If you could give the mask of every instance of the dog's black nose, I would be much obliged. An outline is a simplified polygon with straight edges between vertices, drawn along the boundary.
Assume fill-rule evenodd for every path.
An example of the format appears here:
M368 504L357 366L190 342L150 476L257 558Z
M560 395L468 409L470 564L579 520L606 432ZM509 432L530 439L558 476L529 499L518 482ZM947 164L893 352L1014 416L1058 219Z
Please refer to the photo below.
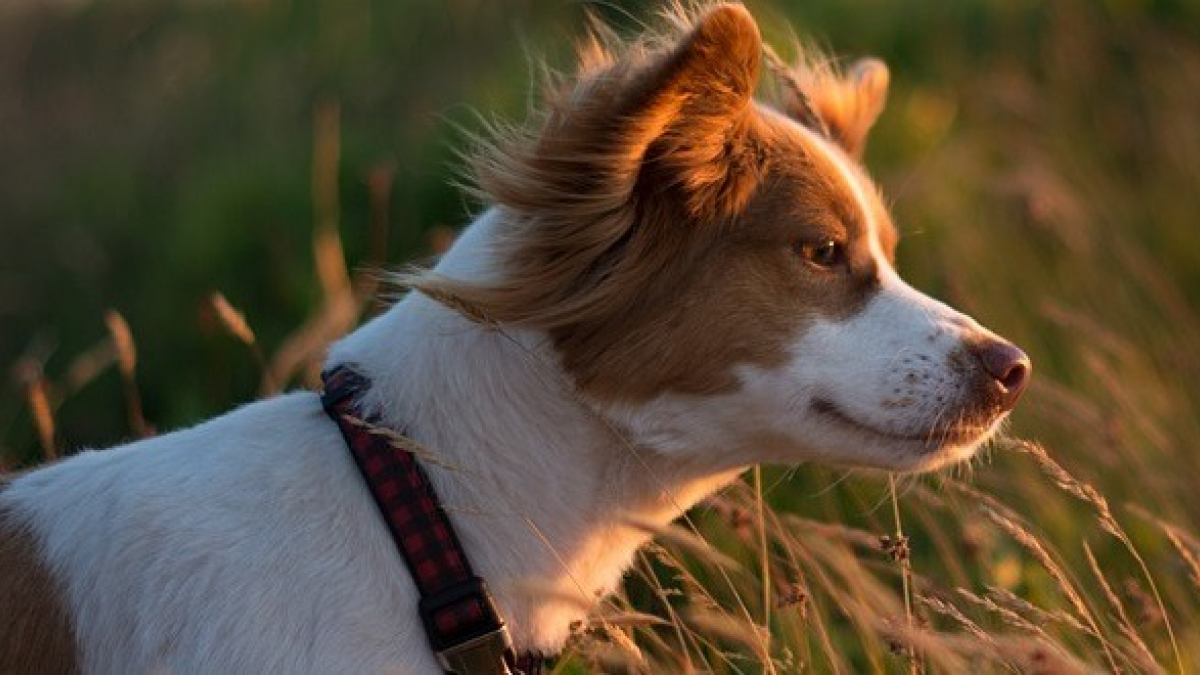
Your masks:
M989 340L981 344L976 345L971 349L982 365L984 370L1000 387L1000 404L1006 411L1014 406L1027 386L1031 375L1032 364L1029 358L1021 349L1010 343L998 340Z

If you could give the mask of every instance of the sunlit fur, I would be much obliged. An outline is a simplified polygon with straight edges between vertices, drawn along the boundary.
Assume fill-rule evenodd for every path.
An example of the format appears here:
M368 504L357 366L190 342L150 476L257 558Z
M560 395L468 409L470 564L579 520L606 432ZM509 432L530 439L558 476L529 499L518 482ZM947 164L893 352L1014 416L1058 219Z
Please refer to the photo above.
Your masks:
M584 45L581 72L554 85L544 112L480 149L474 167L486 208L434 270L402 279L419 289L333 347L329 364L353 363L374 383L363 405L435 454L424 464L477 571L488 580L520 650L558 651L574 623L615 586L654 526L663 525L758 461L794 464L809 459L896 470L927 469L967 457L1007 413L1000 386L984 374L971 349L999 340L968 318L910 288L892 269L896 230L856 157L883 102L887 70L871 61L844 78L831 70L771 69L786 95L778 107L754 100L764 54L756 24L740 5L721 5L671 14L665 31L624 46L605 33ZM337 433L312 393L297 393L253 404L191 429L111 450L85 453L17 479L0 493L0 511L34 537L39 564L60 586L29 611L34 621L69 615L84 673L289 672L438 673L416 615L416 592ZM808 257L813 245L836 240L842 249L824 265Z

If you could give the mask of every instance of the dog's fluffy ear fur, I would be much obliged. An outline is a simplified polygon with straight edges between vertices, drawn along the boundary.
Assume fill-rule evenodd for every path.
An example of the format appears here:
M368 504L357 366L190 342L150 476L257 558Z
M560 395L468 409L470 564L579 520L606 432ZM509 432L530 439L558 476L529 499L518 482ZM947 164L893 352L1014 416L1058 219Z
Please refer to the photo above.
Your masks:
M746 133L749 106L758 80L762 49L758 26L742 6L726 5L713 9L699 19L689 34L669 53L652 62L628 84L621 109L629 130L643 148L641 170L649 188L678 187L691 215L711 217L741 209L754 185L755 154Z
M716 209L728 214L743 205L755 172L746 171L745 132L752 95L757 84L762 48L758 27L745 8L737 5L719 5L699 17L673 16L680 31L616 50L606 46L606 42L620 43L601 26L582 48L580 73L551 89L546 119L526 130L526 138L504 139L484 147L473 167L485 200L508 206L518 213L553 213L578 219L619 212L639 198L652 198L664 191L677 189L691 216L713 218Z
M730 4L713 7L696 17L680 10L665 33L626 45L601 26L581 49L579 73L552 84L546 111L533 117L525 128L497 132L494 140L482 140L471 162L479 197L503 209L507 230L496 247L504 277L484 285L461 283L428 273L398 276L397 282L453 305L471 307L495 321L552 331L623 312L635 294L696 236L712 236L719 228L680 226L723 221L744 207L761 179L763 159L756 140L759 118L752 104L762 58L762 43L757 25L744 7Z
M884 109L890 75L885 64L878 59L866 58L855 63L847 74L839 73L827 64L802 63L795 68L793 74L800 88L799 92L786 92L783 108L789 115L806 124L813 112L824 124L829 134L851 157L861 157L869 130Z

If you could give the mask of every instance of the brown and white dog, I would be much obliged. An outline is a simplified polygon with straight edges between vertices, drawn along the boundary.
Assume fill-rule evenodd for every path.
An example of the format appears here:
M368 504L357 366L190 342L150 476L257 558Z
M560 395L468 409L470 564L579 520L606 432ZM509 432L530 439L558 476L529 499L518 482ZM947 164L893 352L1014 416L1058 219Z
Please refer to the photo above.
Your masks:
M334 346L329 363L353 363L374 382L364 404L439 456L425 465L480 576L487 578L519 650L558 651L589 601L613 589L647 534L630 520L665 524L755 463L827 462L900 471L925 471L970 457L1006 417L1029 380L1030 362L1022 352L969 318L907 286L892 268L897 229L858 160L867 131L883 107L888 77L884 65L868 59L843 75L811 61L771 73L784 93L775 106L754 100L765 52L753 17L736 3L672 14L666 31L625 44L603 34L583 46L578 74L562 80L540 116L484 145L473 164L479 190L489 204L434 270L406 278L417 291ZM0 496L0 671L116 673L439 673L417 619L415 589L334 424L311 391L256 402L193 428L114 449L85 453L13 479Z

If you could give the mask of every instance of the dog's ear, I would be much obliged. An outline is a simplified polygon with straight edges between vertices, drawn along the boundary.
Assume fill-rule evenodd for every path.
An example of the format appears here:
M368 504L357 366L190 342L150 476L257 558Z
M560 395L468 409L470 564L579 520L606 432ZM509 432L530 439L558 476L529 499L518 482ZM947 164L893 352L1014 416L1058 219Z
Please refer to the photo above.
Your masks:
M758 80L763 45L757 25L747 10L739 5L719 5L700 18L691 30L671 50L654 59L626 83L620 107L625 136L639 156L639 189L654 192L679 190L691 215L713 215L741 208L754 186L758 159L748 139L747 127L752 96Z
M852 157L861 157L869 130L882 112L885 105L890 74L885 64L878 59L866 58L855 63L847 74L838 74L822 68L815 71L804 66L799 67L794 74L798 85L798 91L788 91L784 103L784 112L807 126L825 126L815 130L827 133Z
M730 213L744 205L758 178L761 161L748 132L753 118L751 101L758 79L763 44L756 23L745 8L734 4L716 6L695 20L677 19L688 27L668 45L650 41L628 49L607 47L617 41L609 30L594 26L592 38L581 47L581 66L576 78L550 82L548 113L528 138L517 134L498 143L483 142L471 165L484 198L519 212L569 216L573 222L605 218L649 204L679 206L695 217Z

